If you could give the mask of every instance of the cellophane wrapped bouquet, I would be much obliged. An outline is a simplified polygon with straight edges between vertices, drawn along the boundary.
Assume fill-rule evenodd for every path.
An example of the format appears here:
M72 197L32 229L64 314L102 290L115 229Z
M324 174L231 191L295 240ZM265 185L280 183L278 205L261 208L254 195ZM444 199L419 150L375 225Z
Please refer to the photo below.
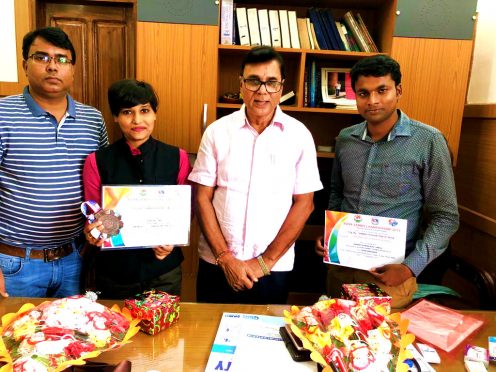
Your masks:
M25 303L17 313L6 314L2 318L2 327L0 327L0 362L6 363L0 371L61 371L72 365L80 365L85 364L84 359L95 357L104 351L118 347L123 344L128 343L130 338L140 330L137 324L140 320L133 320L127 308L121 311L116 304L110 309L85 296L74 296L51 301L47 301L37 306Z
M290 324L293 333L301 339L305 348L310 350L312 359L323 366L325 371L372 371L376 372L389 371L408 371L408 366L403 361L411 357L410 352L404 348L413 342L414 336L406 333L408 325L408 320L401 320L399 312L391 315L381 305L375 306L361 302L339 299L324 299L311 306L300 308L292 306L290 311L285 311L285 321Z

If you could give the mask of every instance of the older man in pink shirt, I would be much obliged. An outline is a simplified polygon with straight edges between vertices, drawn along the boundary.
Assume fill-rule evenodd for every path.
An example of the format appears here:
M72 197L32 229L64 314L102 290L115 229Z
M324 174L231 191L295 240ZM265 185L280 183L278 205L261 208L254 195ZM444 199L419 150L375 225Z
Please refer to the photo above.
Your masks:
M240 88L244 103L240 110L218 120L209 126L203 136L195 165L189 179L195 183L197 214L202 232L199 243L200 262L197 283L197 300L201 302L234 303L286 303L288 291L288 279L294 263L294 243L313 209L313 192L322 188L317 166L315 146L311 134L302 123L282 112L278 105L284 81L284 63L281 56L270 47L256 47L249 52L242 63L240 81Z

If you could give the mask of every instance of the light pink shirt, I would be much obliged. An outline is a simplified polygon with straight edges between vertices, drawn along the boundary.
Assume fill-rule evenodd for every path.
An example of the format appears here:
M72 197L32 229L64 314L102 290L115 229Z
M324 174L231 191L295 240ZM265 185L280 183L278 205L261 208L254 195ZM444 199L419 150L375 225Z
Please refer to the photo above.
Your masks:
M247 123L244 104L241 109L216 121L207 128L203 136L195 164L189 180L207 186L216 187L213 199L213 205L224 237L230 249L238 259L247 260L262 254L276 236L288 214L293 202L293 195L309 193L322 189L317 163L315 147L312 135L302 123L282 112L278 106L273 122L260 135ZM272 269L276 271L292 271L294 260L294 244ZM199 243L199 256L211 264L215 262L214 256L202 234Z

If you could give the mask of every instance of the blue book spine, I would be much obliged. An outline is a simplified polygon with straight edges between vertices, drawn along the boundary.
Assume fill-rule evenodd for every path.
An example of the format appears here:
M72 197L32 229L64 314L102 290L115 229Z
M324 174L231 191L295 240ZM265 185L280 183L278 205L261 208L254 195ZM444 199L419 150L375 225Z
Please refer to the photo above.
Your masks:
M310 95L309 102L309 107L316 107L316 98L317 100L316 93L316 89L317 89L316 85L317 81L316 70L316 64L315 60L311 62L310 69L310 78L309 97Z
M346 51L346 49L341 39L341 37L337 29L336 23L331 11L328 9L324 9L326 10L322 10L324 14L325 19L326 18L331 30L331 32L336 43L337 49L340 50Z
M317 12L323 26L324 31L327 38L328 45L330 46L330 49L335 50L340 50L339 46L334 38L329 22L328 22L326 13L324 9L318 9Z
M326 38L324 29L317 11L315 8L309 8L308 11L309 17L311 22L314 26L316 37L318 42L321 49L325 49L328 50L332 49L330 45L327 41Z

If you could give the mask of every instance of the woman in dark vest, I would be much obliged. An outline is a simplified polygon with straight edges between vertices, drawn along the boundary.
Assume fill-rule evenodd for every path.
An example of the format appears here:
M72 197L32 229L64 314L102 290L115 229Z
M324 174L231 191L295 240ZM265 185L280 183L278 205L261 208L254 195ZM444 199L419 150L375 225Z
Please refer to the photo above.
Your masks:
M85 200L96 200L101 206L101 186L105 184L118 185L144 184L149 185L177 185L186 184L190 169L187 153L183 150L156 140L150 136L155 125L158 99L151 85L145 82L133 80L120 80L111 85L108 91L109 105L115 121L121 130L124 137L107 147L89 155L85 162L83 174ZM101 297L117 299L128 298L145 290L155 288L179 296L181 285L181 263L184 257L180 248L165 245L147 249L137 249L97 252L95 266L96 289L101 292ZM93 238L90 234L86 234L89 243L100 246L102 242Z

